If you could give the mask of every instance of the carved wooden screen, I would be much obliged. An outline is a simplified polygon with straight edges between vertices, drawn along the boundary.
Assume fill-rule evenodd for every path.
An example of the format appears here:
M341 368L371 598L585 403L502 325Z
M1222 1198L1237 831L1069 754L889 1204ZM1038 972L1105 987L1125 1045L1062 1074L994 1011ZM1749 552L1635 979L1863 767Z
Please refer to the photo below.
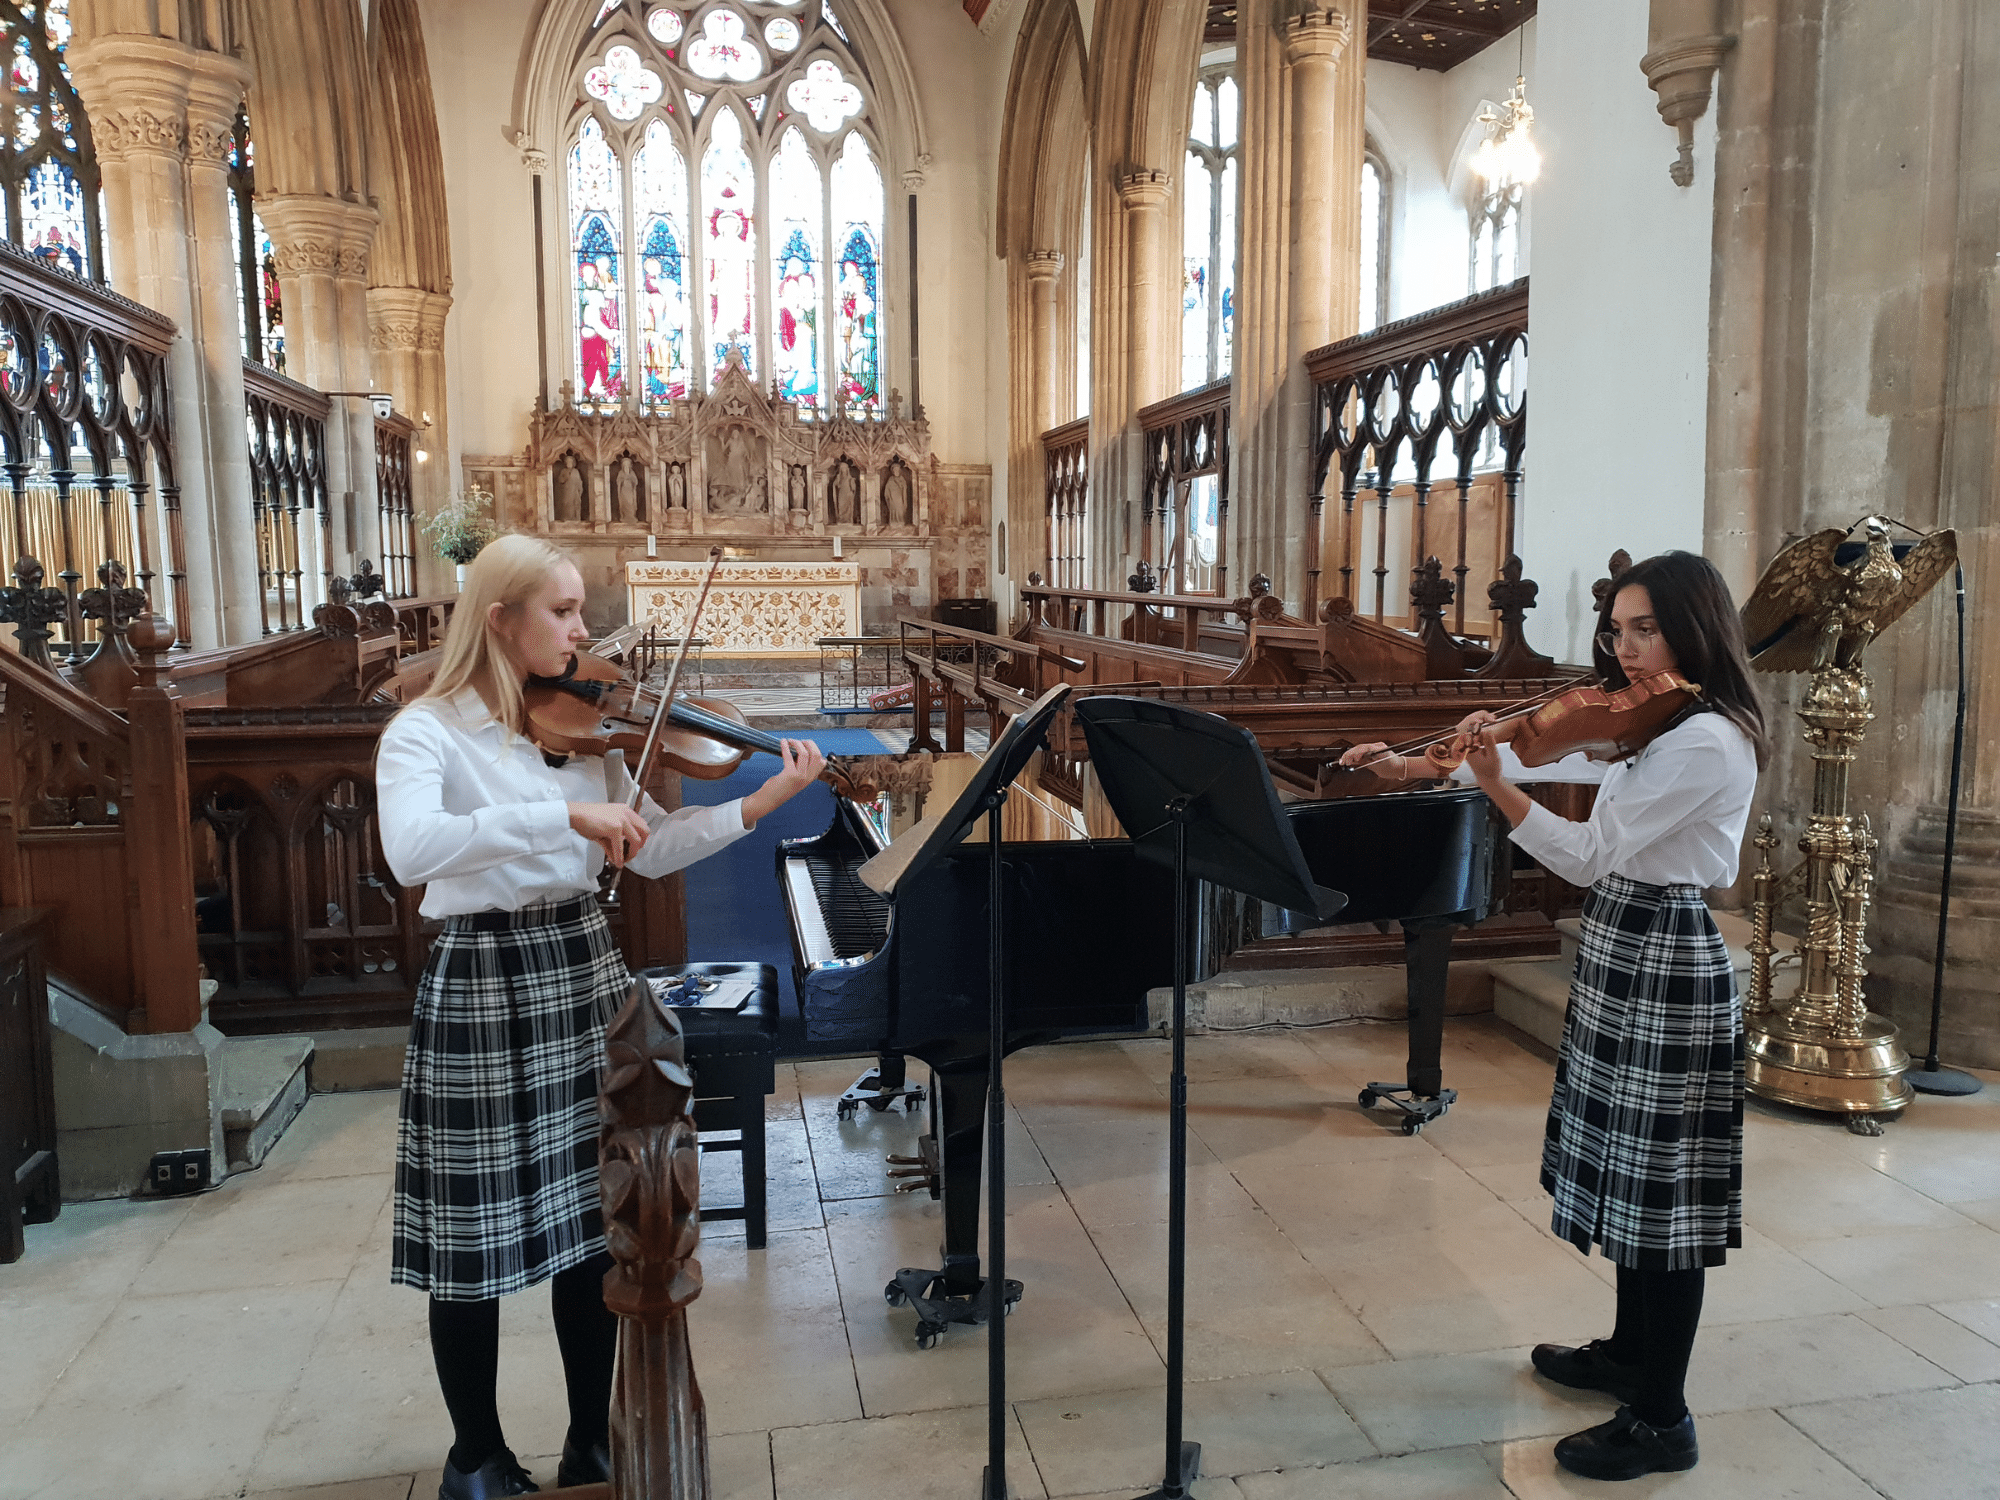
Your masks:
M304 628L309 622L306 549L325 559L328 524L325 475L325 421L330 404L326 396L253 362L243 362L253 509L256 530L261 623L264 635ZM310 587L323 597L321 580L313 579ZM320 535L312 535L316 517Z
M172 321L90 282L55 269L9 244L0 243L0 466L6 473L10 515L0 527L0 560L14 586L0 590L0 622L12 624L25 654L41 660L78 658L87 651L97 635L83 596L102 567L136 583L187 640L186 558L170 427L166 353L176 333ZM165 562L166 587L156 588L160 561Z
M1138 414L1143 432L1145 471L1141 524L1141 573L1151 572L1158 588L1171 593L1225 594L1227 589L1227 522L1230 476L1230 382L1225 379L1141 409Z
M393 413L387 417L377 417L374 424L377 499L381 539L381 569L387 598L397 599L415 596L415 538L411 481L413 423L407 418Z
M1314 484L1311 502L1306 619L1318 617L1323 559L1332 556L1339 578L1325 593L1350 600L1356 611L1404 622L1405 581L1432 555L1451 559L1456 633L1467 631L1465 588L1472 574L1482 583L1498 577L1511 553L1525 445L1528 281L1524 279L1312 352L1305 363L1315 383ZM1434 468L1442 450L1450 453L1457 511L1442 534L1429 513ZM1337 483L1339 505L1329 518L1324 504L1328 482ZM1355 504L1362 491L1373 491L1375 505ZM1498 477L1481 484L1479 470Z
M1042 434L1045 462L1045 552L1046 582L1053 587L1082 587L1085 583L1085 545L1089 474L1088 436L1089 422L1086 416Z

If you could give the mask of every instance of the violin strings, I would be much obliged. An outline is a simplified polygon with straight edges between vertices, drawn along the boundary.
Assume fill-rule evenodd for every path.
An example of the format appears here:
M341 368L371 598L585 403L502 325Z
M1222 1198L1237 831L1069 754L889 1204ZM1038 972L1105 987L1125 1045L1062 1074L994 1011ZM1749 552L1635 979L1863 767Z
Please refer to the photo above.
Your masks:
M1459 731L1454 727L1434 734L1387 746L1377 756L1350 769L1364 769L1392 756L1404 756L1413 751L1420 751L1453 738ZM1505 713L1497 717L1495 722L1508 722L1589 680L1585 677L1567 681L1542 692L1509 704Z

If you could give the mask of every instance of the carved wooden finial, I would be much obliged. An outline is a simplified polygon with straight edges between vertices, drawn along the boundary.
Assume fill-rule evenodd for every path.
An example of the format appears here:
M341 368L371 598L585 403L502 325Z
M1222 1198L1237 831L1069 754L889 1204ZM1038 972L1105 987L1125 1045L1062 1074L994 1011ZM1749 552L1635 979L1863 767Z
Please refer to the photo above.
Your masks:
M51 671L56 670L47 645L53 634L51 626L65 617L67 609L65 596L60 589L45 586L45 571L41 563L31 555L23 554L14 566L15 585L0 589L0 623L14 625L22 656Z
M1609 575L1592 583L1591 591L1596 608L1602 610L1614 582L1632 567L1633 561L1628 552L1621 548L1612 553L1608 562Z

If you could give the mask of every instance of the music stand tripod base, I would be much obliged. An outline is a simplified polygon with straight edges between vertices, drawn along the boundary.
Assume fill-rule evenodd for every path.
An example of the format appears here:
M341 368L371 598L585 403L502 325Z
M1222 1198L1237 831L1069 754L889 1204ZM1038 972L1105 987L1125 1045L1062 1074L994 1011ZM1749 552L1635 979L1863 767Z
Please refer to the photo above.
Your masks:
M989 1320L991 1278L984 1278L972 1293L951 1293L940 1290L945 1278L942 1271L918 1268L901 1268L884 1289L885 1302L893 1308L908 1304L919 1317L914 1333L920 1349L934 1346L950 1324L983 1325ZM1011 1316L1023 1297L1024 1283L1010 1278L1005 1281L1004 1314Z
M1378 1102L1386 1103L1399 1112L1401 1129L1405 1135L1418 1135L1425 1125L1443 1116L1457 1099L1457 1090L1443 1088L1434 1096L1421 1096L1405 1085L1371 1082L1358 1093L1358 1104L1364 1109L1370 1109Z

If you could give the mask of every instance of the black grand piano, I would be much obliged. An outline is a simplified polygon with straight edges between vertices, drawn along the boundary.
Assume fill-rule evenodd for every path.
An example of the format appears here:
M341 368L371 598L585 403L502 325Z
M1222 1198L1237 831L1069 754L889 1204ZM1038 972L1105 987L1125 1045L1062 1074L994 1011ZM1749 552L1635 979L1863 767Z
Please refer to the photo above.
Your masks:
M901 1275L887 1289L893 1303L915 1277L936 1275L934 1303L952 1297L969 1322L981 1288L977 1234L987 1077L986 852L982 844L960 844L892 902L866 889L855 872L887 844L865 811L839 798L832 825L818 837L783 841L775 855L793 931L796 987L809 1040L853 1042L858 1050L917 1057L933 1070L929 1123L917 1169L943 1204L942 1269ZM1009 1050L1068 1035L1142 1031L1147 1025L1146 992L1172 983L1171 870L1142 858L1128 841L1079 839L1006 845L1004 899L1011 938L1007 977ZM1405 925L1410 980L1411 1092L1421 1122L1451 1102L1441 1080L1440 1053L1450 939L1457 926L1482 920L1496 901L1494 836L1483 792L1454 789L1292 805L1288 810L1316 881L1350 894L1342 921L1397 920ZM1198 974L1213 974L1244 941L1288 931L1306 919L1206 886L1196 907ZM933 1344L944 1326L934 1307L919 1301L918 1342Z

